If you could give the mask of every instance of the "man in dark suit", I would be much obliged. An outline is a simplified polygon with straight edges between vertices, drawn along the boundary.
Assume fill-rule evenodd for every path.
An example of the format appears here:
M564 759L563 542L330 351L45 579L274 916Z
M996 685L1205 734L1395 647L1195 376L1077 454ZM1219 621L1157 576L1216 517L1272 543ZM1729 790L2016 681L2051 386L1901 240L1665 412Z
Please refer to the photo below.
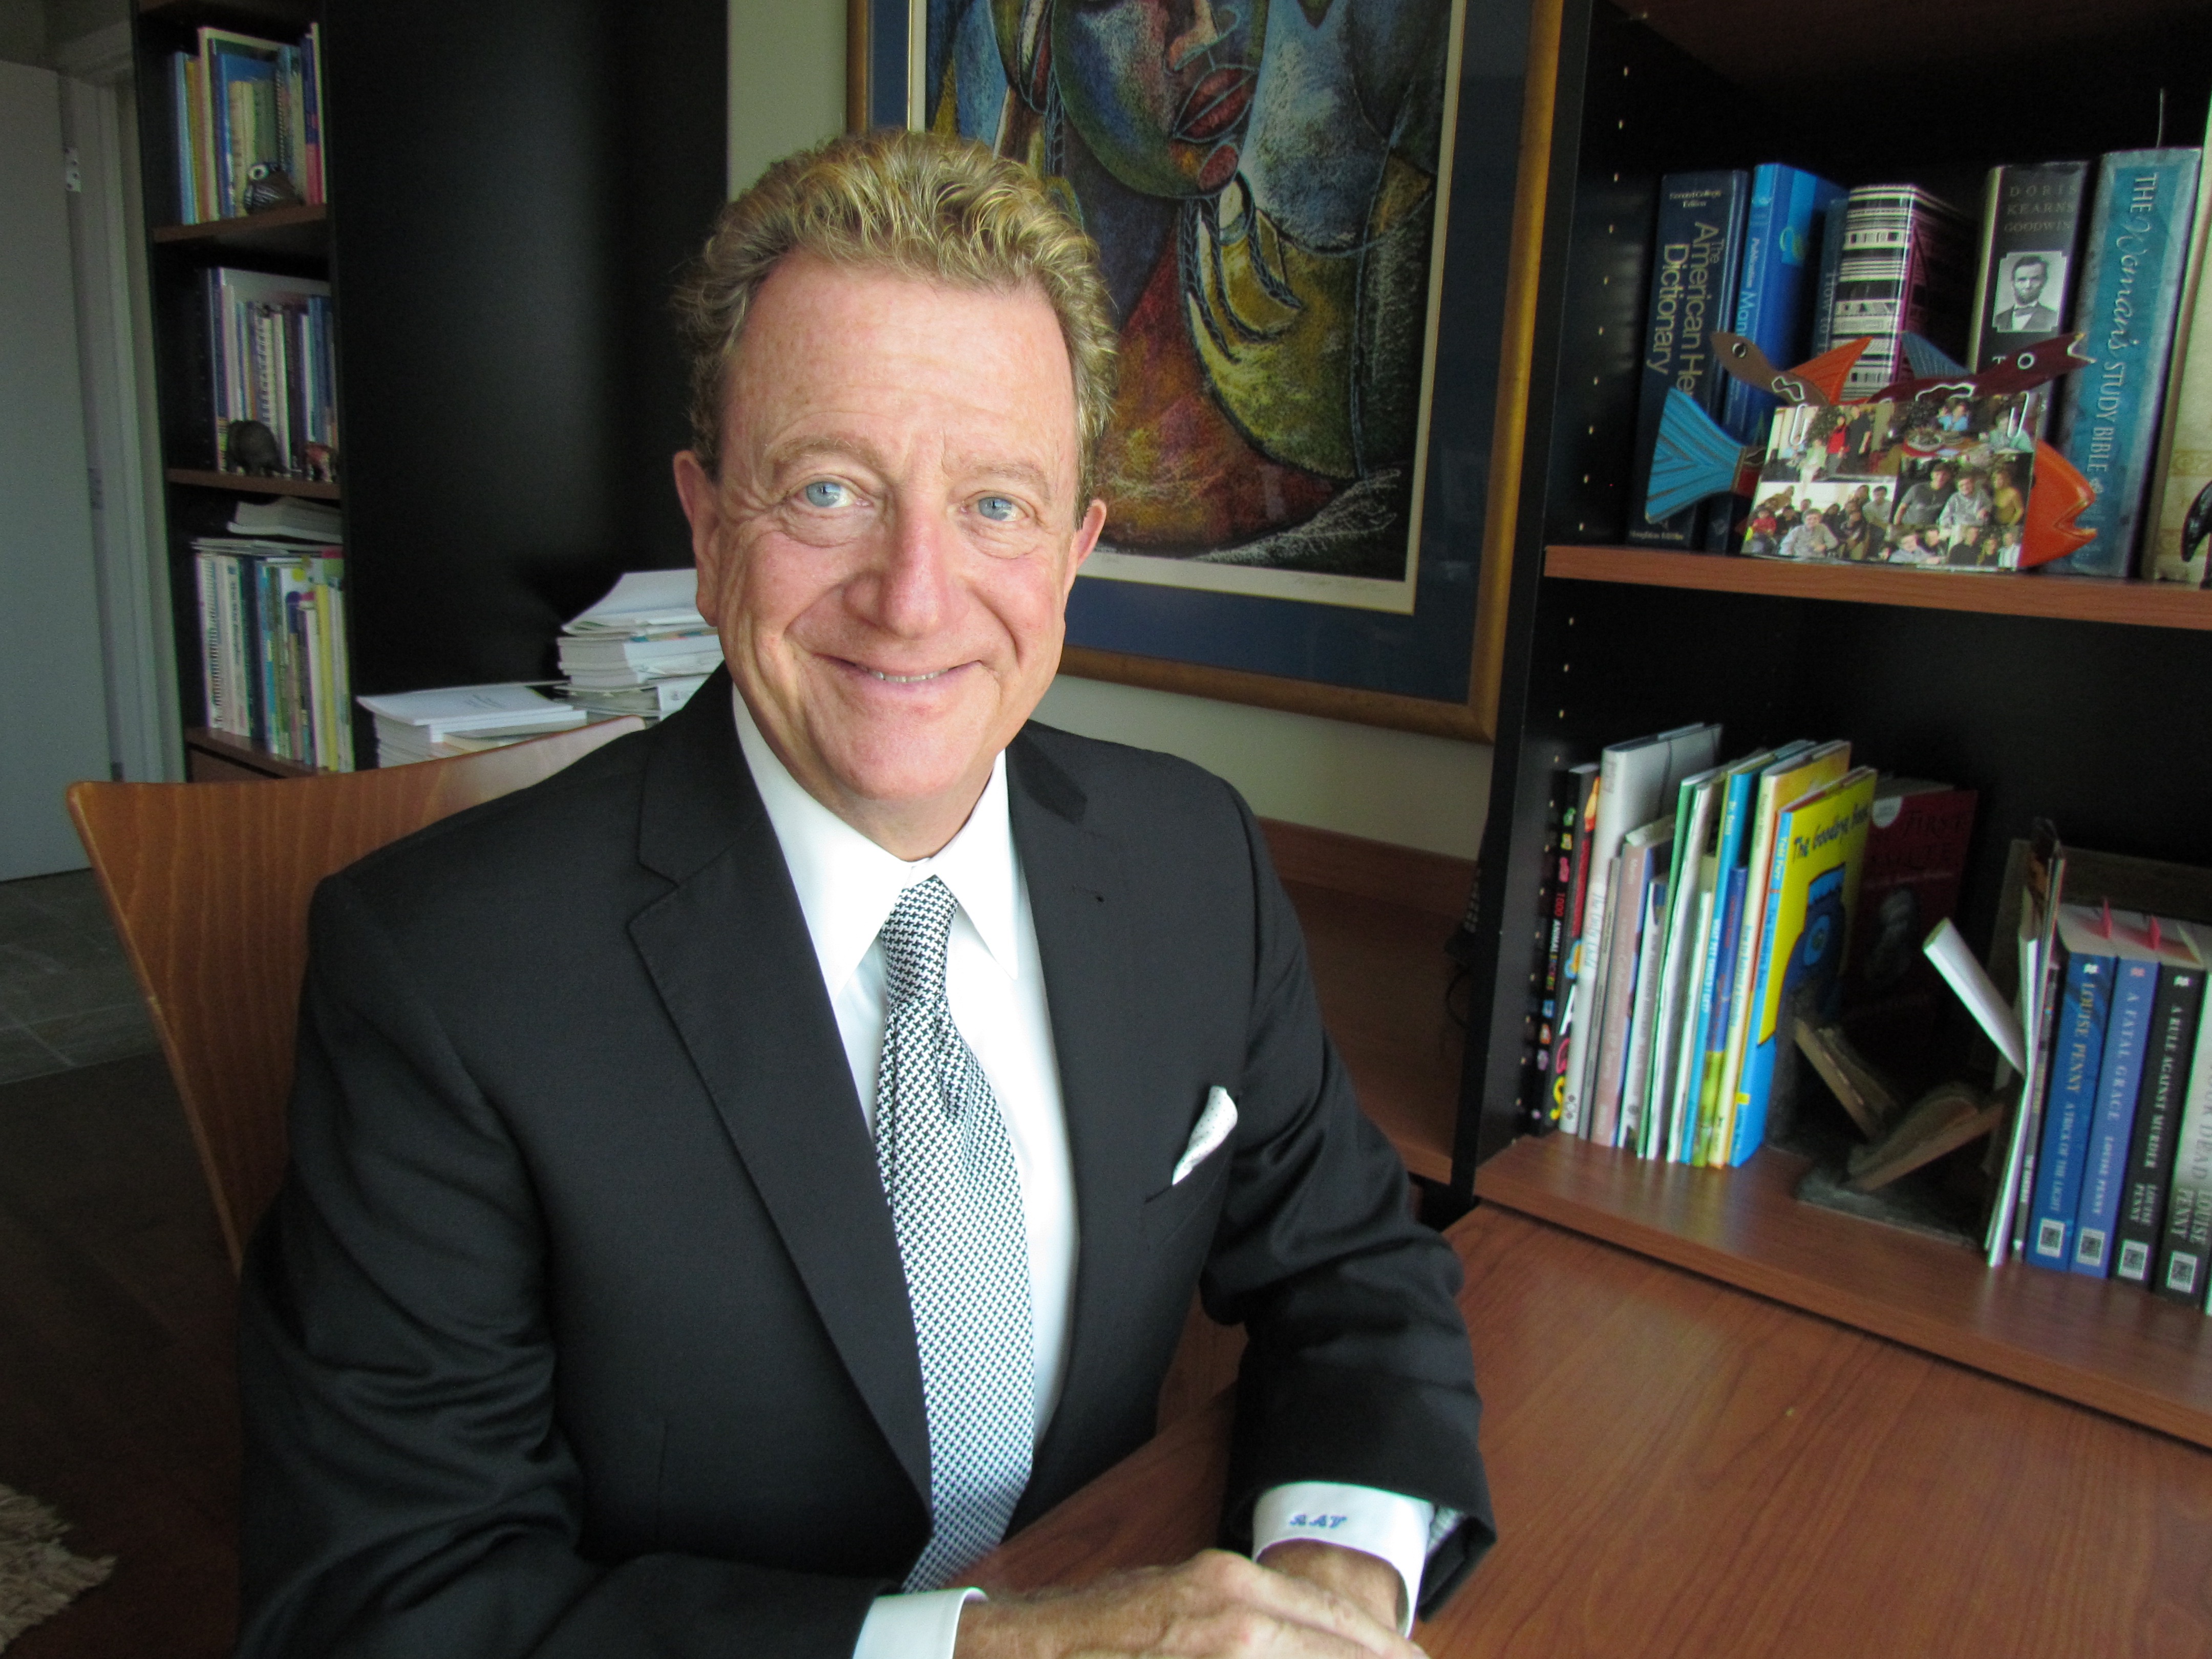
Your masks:
M1026 724L1057 663L1065 597L1104 520L1085 461L1110 400L1110 325L1085 246L1026 174L970 148L881 134L791 159L730 208L687 289L701 442L676 464L700 566L700 599L729 664L680 714L522 794L447 821L337 876L317 895L287 1185L250 1254L241 1322L247 1445L245 1653L913 1655L1163 1651L1406 1659L1411 1611L1448 1595L1492 1537L1451 1255L1405 1215L1402 1167L1362 1116L1319 1023L1295 922L1243 802L1195 768ZM1216 1316L1248 1325L1224 1537L1265 1565L1218 1553L1066 1596L975 1601L958 1581L972 1559L1142 1443L1194 1282Z

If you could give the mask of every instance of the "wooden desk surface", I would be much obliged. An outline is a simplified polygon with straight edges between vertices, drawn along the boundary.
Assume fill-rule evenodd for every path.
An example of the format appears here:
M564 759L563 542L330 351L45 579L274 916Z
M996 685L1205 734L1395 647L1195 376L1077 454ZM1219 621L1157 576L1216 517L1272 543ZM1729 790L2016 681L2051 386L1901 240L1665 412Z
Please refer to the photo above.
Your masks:
M1433 1656L1808 1656L1834 1659L2212 1653L2212 1453L1492 1206L1468 1216L1450 1234L1468 1271L1463 1296L1486 1404L1483 1439L1503 1539L1440 1618L1417 1634ZM979 1581L994 1589L1079 1583L1115 1567L1177 1560L1211 1540L1225 1463L1225 1404L1182 1422L985 1562Z

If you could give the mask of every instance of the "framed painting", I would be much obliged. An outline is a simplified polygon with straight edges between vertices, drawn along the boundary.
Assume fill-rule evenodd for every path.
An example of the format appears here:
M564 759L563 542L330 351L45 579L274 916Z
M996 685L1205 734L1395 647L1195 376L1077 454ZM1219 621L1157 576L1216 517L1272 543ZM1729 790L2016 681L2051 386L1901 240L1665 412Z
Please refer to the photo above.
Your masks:
M1108 529L1069 600L1066 672L1465 738L1493 739L1514 543L1562 0L849 0L848 124L911 125L975 138L1037 169L1097 242L1121 330L1121 385L1098 459Z

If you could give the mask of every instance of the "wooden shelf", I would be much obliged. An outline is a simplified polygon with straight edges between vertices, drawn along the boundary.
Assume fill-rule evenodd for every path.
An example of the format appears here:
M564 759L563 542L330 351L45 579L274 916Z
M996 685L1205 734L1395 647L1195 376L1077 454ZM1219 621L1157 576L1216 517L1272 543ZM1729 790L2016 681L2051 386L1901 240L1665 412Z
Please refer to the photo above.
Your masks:
M227 734L203 727L186 728L184 738L190 775L193 781L239 781L256 779L289 779L330 775L324 769L276 757ZM200 764L204 758L213 764Z
M1411 1173L1443 1184L1449 1179L1465 1034L1446 1011L1452 966L1443 948L1463 911L1474 873L1470 861L1273 820L1261 820L1272 857L1298 913L1326 1027L1352 1077L1364 1110L1392 1140Z
M326 256L328 246L327 205L323 204L301 204L246 216L191 224L165 225L152 230L151 240L155 245L183 247L208 246L222 250L311 257Z
M2128 1285L2013 1264L1992 1272L1972 1250L1798 1202L1793 1195L1806 1161L1765 1148L1743 1169L1723 1172L1641 1159L1566 1135L1519 1140L1478 1170L1474 1189L1481 1199L1675 1265L1823 1316L2205 1446L2212 1446L2212 1317Z
M215 470L171 467L166 470L165 477L172 483L220 489L242 495L301 496L335 502L342 499L338 484L282 477L252 475Z
M1641 548L1556 544L1547 548L1545 574L1548 578L2176 629L2212 630L2212 592L2170 584L2036 574L1981 574L1868 565L1809 564L1751 558L1698 555Z

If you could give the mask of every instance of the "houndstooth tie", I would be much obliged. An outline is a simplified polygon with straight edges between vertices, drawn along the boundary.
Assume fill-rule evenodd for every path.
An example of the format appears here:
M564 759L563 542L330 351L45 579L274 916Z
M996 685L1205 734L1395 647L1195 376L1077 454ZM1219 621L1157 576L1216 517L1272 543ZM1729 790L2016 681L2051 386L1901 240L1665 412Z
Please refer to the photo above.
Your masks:
M945 990L948 939L957 902L943 879L934 877L905 891L878 934L884 957L886 1020L876 1092L874 1134L880 1178L890 1203L919 1347L931 1457L932 1536L904 1584L908 1591L936 1589L998 1544L1030 1474L1033 1440L1033 1340L1025 1218L1014 1152L988 1081L953 1021Z

